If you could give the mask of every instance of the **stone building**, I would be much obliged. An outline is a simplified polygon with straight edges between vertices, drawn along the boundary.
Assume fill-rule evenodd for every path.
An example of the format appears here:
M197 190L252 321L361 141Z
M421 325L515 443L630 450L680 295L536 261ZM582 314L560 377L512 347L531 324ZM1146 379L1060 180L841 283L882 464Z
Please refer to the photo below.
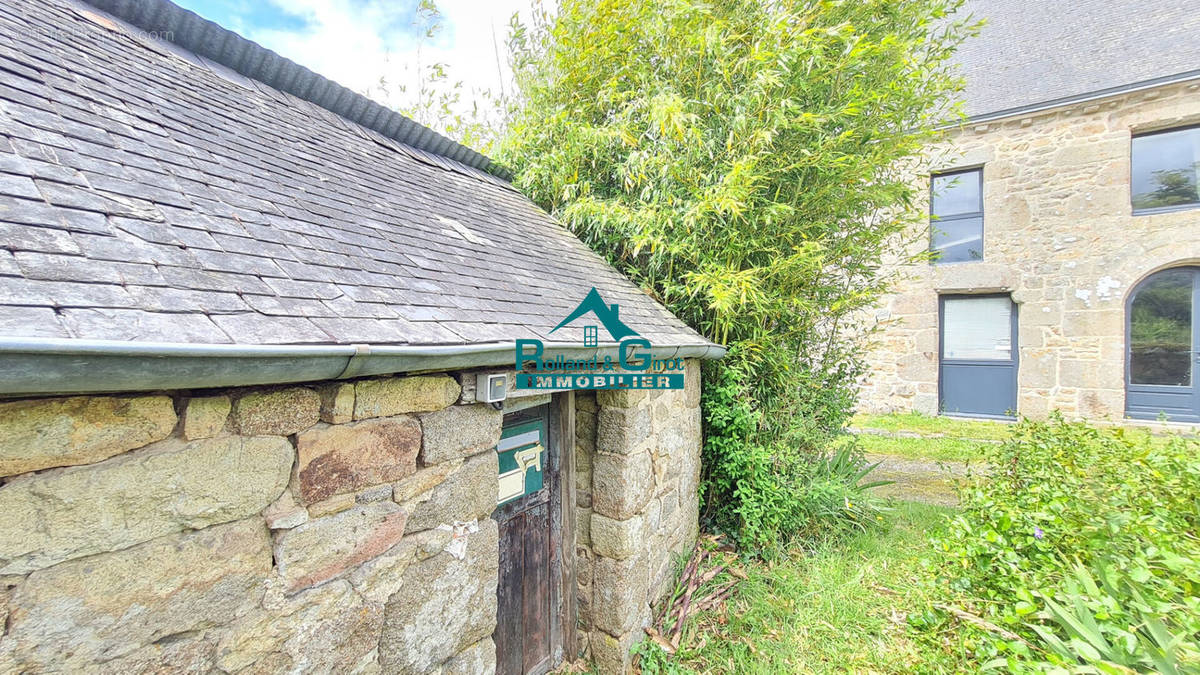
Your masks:
M1130 4L1099 0L1064 3L1030 3L1017 0L975 0L966 8L987 22L956 56L967 83L965 105L968 121L950 130L946 143L928 149L926 171L917 178L930 201L930 226L907 253L934 252L936 260L903 266L904 277L874 316L880 330L861 393L860 409L873 412L911 411L979 416L1045 416L1056 409L1071 417L1118 420L1125 417L1200 422L1200 389L1192 375L1200 350L1197 266L1200 262L1200 39L1200 17L1188 3L1166 0Z
M542 673L570 657L589 656L604 673L624 671L654 603L670 585L673 557L688 550L696 538L700 440L698 360L722 355L519 194L485 158L164 0L12 0L0 10L0 672ZM559 389L517 388L516 340L541 340L544 358L618 357L631 351L607 339L585 346L586 320L555 330L582 298L598 294L640 342L631 369L647 354L682 364L682 388L576 390L577 383L555 381Z

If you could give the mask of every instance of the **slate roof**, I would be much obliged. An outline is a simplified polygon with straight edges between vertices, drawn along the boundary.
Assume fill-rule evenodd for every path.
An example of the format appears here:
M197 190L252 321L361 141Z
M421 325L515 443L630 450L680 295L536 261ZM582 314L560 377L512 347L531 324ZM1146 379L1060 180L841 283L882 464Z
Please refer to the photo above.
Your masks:
M1200 78L1200 13L1195 2L1179 0L968 0L963 10L987 21L978 37L968 40L955 56L967 81L965 96L967 114L974 117L1136 84L1189 72Z
M65 0L6 0L0 7L0 338L37 337L185 343L284 344L299 343L470 344L535 337L564 341L581 340L582 325L547 334L594 286L632 328L659 345L707 344L704 340L637 288L506 182L477 168L403 143L133 29L90 7Z

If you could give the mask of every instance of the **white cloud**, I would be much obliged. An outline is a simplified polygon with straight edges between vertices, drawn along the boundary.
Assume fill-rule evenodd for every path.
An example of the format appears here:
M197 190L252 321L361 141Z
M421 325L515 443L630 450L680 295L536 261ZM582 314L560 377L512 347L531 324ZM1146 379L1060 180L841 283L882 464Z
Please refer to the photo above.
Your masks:
M400 2L396 0L269 0L282 10L305 20L306 28L298 30L257 27L248 31L247 37L355 91L363 92L377 85L381 77L407 83L410 89L416 88L417 64L445 63L451 80L463 82L462 106L465 111L486 89L496 92L511 85L511 75L507 63L505 42L510 17L517 11L528 17L531 0L443 0L437 3L443 28L431 42L412 24L415 18L415 2ZM411 102L411 93L404 97L404 102Z

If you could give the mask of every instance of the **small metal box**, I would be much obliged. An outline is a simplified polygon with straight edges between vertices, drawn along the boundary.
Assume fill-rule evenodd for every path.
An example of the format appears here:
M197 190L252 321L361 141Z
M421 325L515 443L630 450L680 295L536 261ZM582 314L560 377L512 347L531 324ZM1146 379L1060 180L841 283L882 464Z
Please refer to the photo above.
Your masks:
M505 401L507 392L507 373L479 373L477 376L475 398L477 402L494 403Z

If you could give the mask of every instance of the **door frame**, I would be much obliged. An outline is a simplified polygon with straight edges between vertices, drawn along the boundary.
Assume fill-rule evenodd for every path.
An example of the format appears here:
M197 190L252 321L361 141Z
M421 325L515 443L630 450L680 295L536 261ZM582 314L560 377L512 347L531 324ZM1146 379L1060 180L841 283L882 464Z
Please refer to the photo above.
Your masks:
M577 622L575 525L576 521L575 430L575 392L570 390L552 394L549 410L548 436L553 450L548 461L553 474L550 501L551 543L551 579L557 579L557 583L551 583L551 607L555 608L551 622L552 669L567 659L574 660L577 654L576 629Z
M952 293L938 294L938 348L937 355L938 377L937 382L938 414L942 416L1010 420L1018 417L1019 388L1019 350L1018 323L1019 306L1013 299L1011 293L998 293L974 294ZM949 359L950 365L996 367L1002 364L1007 367L1011 362L1013 400L1012 415L977 413L965 413L946 411L944 393L945 388L944 381L946 359L944 357L945 315L945 300L950 299L984 299L986 298L1004 298L1009 300L1011 306L1010 317L1010 329L1011 361L957 359Z
M1126 297L1124 308L1123 348L1124 364L1123 372L1125 401L1124 414L1129 419L1155 420L1166 411L1136 410L1131 404L1132 394L1174 393L1179 387L1171 385L1134 384L1131 377L1132 353L1132 305L1139 291L1156 276L1165 272L1186 270L1192 272L1191 329L1191 348L1189 356L1190 365L1192 410L1190 414L1170 414L1168 421L1190 423L1200 422L1200 382L1196 368L1200 365L1200 309L1200 265L1176 265L1153 271L1138 281Z

